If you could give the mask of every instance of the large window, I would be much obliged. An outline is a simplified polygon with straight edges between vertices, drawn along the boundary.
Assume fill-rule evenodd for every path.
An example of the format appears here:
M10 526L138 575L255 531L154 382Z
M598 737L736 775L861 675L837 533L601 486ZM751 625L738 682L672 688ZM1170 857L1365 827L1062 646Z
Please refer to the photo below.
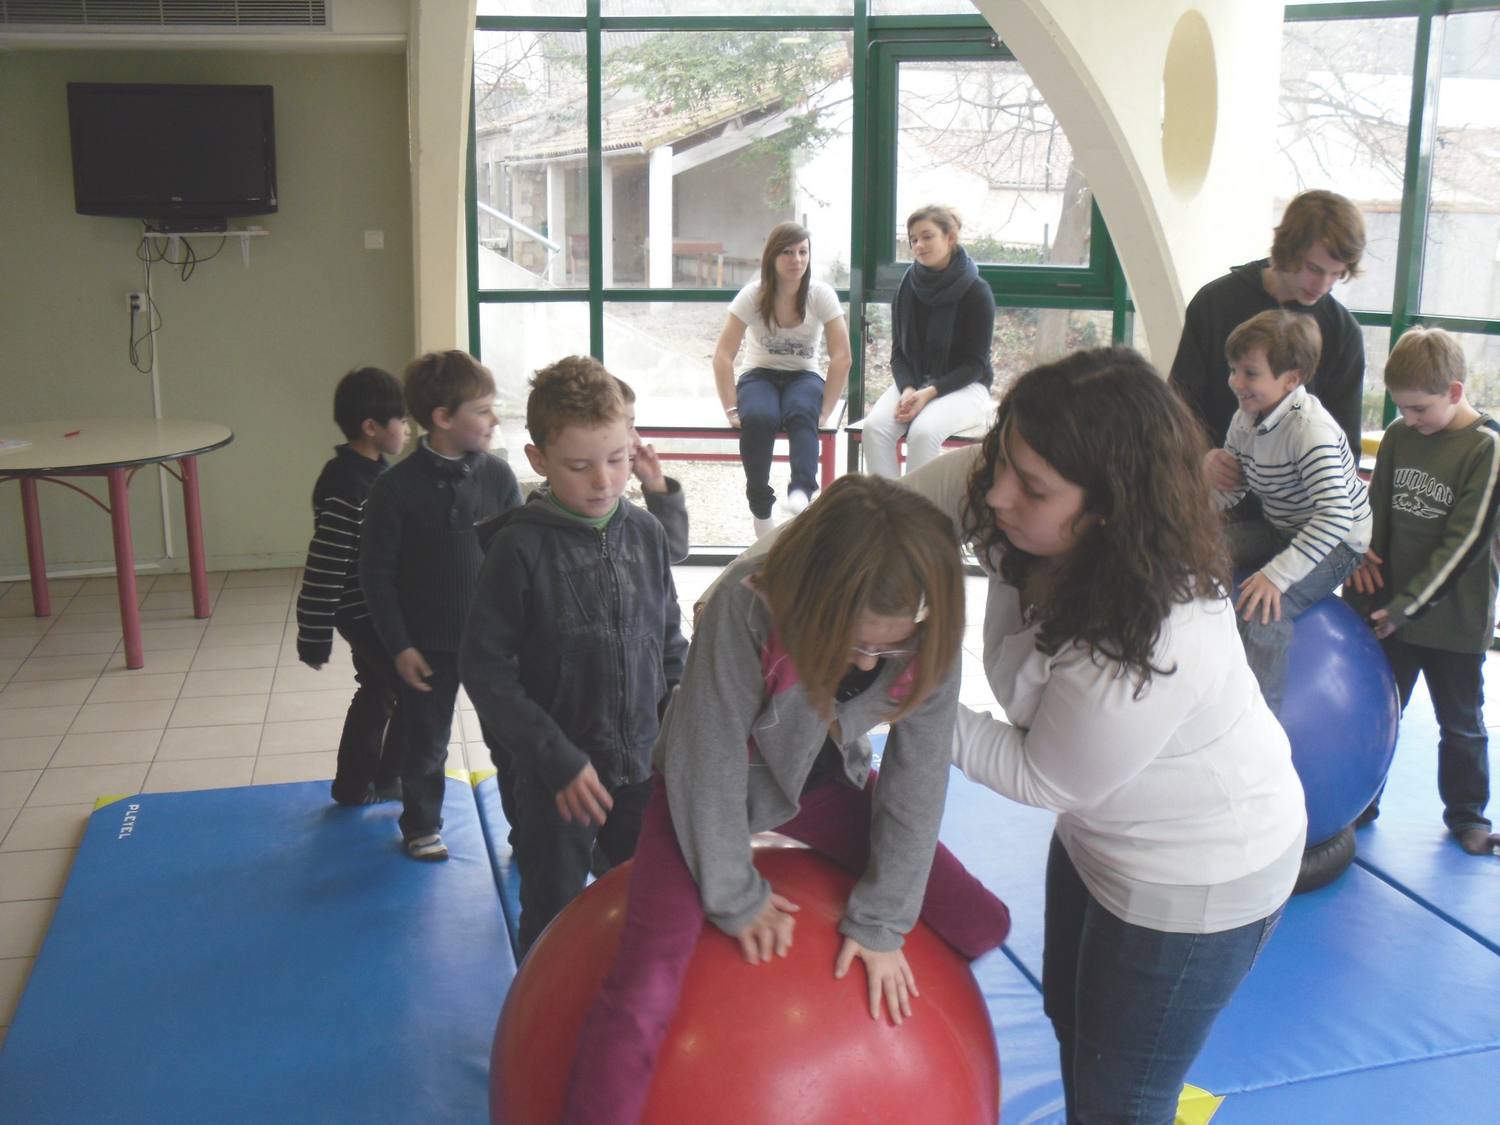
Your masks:
M1370 240L1360 276L1335 292L1365 326L1366 360L1364 426L1376 430L1393 416L1380 381L1389 347L1412 324L1430 324L1459 333L1470 365L1471 397L1482 406L1500 407L1500 5L1449 0L1386 3L1288 6L1283 41L1276 216L1293 193L1316 186L1335 190L1356 201L1364 215Z

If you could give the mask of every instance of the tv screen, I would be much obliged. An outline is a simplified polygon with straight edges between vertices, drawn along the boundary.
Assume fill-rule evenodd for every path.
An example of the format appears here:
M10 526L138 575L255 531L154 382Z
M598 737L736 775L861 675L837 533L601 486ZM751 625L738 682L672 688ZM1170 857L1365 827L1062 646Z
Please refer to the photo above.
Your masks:
M221 226L228 217L274 213L277 209L272 87L268 86L69 83L67 87L76 209L81 214L139 218L168 229Z

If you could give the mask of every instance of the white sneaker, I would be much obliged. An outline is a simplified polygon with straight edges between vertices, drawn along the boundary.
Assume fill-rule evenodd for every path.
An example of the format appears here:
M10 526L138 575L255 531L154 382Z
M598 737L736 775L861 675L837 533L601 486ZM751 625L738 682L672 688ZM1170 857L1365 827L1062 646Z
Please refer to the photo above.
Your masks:
M794 517L806 509L811 501L810 494L799 490L790 491L782 502L782 507L788 518Z
M752 516L752 521L754 532L754 537L757 541L765 535L775 527L775 522L771 517L764 518Z

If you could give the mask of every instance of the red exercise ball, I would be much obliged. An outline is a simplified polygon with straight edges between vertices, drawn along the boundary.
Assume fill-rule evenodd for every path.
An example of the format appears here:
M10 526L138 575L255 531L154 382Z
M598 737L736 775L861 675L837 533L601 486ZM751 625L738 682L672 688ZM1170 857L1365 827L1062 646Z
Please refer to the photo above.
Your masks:
M754 967L743 962L737 942L706 923L686 976L680 1002L664 1043L642 1120L660 1125L697 1121L756 1123L938 1122L992 1125L999 1117L999 1064L989 1013L967 962L923 923L908 936L904 949L921 994L901 1027L870 1019L864 969L857 961L842 981L832 977L842 938L837 929L854 878L818 854L803 848L756 848L755 865L777 891L800 907L789 957ZM535 942L512 985L498 1023L491 1059L491 1117L496 1124L539 1125L557 1121L581 1023L614 959L624 918L630 863L601 878L563 911Z

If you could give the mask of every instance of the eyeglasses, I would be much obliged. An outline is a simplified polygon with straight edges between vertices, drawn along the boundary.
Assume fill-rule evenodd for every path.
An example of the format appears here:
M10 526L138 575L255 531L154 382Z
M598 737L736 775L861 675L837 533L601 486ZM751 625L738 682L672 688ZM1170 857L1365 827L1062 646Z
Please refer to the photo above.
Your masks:
M880 650L871 650L851 645L850 652L856 655L873 659L892 658L906 658L915 656L918 650L910 648L904 648Z

